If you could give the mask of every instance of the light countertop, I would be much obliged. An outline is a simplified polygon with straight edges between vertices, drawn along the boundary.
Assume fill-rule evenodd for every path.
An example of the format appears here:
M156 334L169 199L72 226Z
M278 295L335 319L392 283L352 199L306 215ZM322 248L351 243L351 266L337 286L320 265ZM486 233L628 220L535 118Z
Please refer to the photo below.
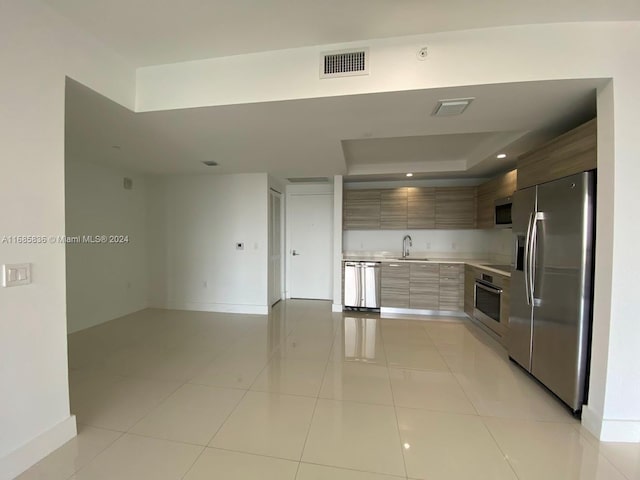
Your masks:
M441 256L437 254L414 254L403 259L397 254L386 252L369 252L357 253L347 253L343 254L343 261L373 261L401 263L443 263L464 264L493 273L508 277L511 277L511 272L506 270L498 269L488 266L497 263L487 259L463 255L457 257L445 256Z

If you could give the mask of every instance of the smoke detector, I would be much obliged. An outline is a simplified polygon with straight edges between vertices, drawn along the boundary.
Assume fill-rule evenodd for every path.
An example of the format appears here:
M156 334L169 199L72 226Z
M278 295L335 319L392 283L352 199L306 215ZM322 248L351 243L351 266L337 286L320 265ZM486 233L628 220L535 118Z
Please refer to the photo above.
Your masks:
M458 99L453 99L439 100L437 105L432 114L434 116L450 116L459 115L463 113L474 99L475 98L460 98Z

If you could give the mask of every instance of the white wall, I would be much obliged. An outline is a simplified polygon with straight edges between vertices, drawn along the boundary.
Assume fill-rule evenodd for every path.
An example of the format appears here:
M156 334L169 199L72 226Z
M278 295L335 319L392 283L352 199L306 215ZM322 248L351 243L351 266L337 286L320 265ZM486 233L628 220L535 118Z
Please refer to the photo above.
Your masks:
M137 108L145 110L370 93L376 92L513 82L579 78L613 78L612 85L598 94L598 110L606 115L600 118L599 146L598 219L599 235L596 244L595 300L594 333L603 336L594 339L590 400L584 414L584 424L602 439L640 441L640 388L634 387L640 384L640 324L637 320L636 287L640 280L640 260L635 243L640 236L640 222L633 222L637 200L637 180L640 176L640 146L637 141L637 113L640 109L640 22L587 22L567 24L513 26L361 42L352 45L369 45L373 64L370 75L321 82L317 74L317 54L334 46L296 49L170 65L143 68L138 71ZM416 52L425 45L430 49L427 61L416 60ZM346 48L351 45L343 44L334 47Z
M0 238L5 235L63 235L65 230L64 193L64 114L65 74L118 102L131 108L135 97L134 71L122 60L35 0L6 1L0 3L0 128L3 152L0 161L3 183L0 193ZM68 399L65 302L65 249L63 245L13 245L0 243L0 264L30 262L33 269L33 283L29 286L0 289L0 442L0 479L11 478L75 434L75 421L70 415Z
M267 290L268 270L268 183L266 174L244 174L240 175L213 175L162 177L150 180L149 240L154 246L149 250L152 306L168 308L267 314L268 310ZM244 242L244 250L236 250L236 242Z
M93 326L147 307L148 303L147 220L147 193L145 177L128 171L67 158L65 172L66 186L66 230L68 236L101 235L126 235L129 242L108 244L70 243L66 245L67 273L67 315L68 331L72 332ZM124 190L123 177L133 179L132 190Z

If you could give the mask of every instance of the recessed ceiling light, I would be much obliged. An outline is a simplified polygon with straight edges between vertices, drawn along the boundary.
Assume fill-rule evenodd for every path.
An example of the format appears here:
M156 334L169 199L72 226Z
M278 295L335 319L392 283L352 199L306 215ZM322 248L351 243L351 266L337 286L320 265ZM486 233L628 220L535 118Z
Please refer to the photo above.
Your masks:
M503 159L507 157L507 155L503 153L496 155L496 158L501 159Z
M406 176L408 177L412 177L413 175L413 173L407 173Z

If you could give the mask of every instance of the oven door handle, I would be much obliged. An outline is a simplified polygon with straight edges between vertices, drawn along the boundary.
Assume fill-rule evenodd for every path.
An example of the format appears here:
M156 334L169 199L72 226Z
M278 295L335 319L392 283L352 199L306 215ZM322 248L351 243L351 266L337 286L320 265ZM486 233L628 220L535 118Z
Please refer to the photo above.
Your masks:
M503 289L497 287L491 284L486 283L480 280L476 280L475 284L477 289L478 288L479 288L494 294L501 294L503 291Z

